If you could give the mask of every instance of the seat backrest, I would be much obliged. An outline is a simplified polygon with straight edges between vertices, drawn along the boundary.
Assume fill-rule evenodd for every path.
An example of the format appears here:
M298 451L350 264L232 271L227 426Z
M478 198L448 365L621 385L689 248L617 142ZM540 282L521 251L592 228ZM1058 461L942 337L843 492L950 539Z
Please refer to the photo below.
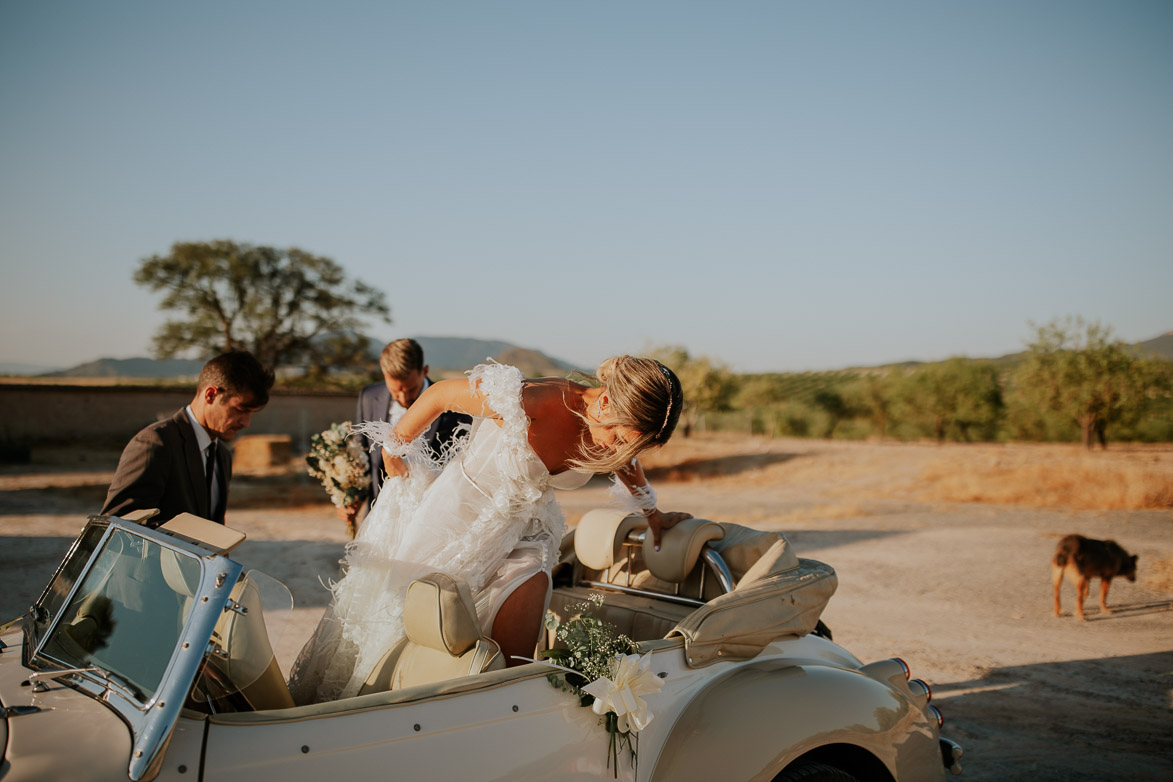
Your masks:
M627 561L624 545L630 532L647 528L647 520L642 514L607 508L602 508L587 512L578 523L574 533L575 556L579 563L586 567L603 573L605 580L610 580L615 574L612 570L616 564L624 565ZM628 547L627 554L635 553L634 547Z
M226 610L213 631L213 639L230 654L226 660L213 655L209 659L209 663L218 667L255 711L294 707L293 701L272 649L264 621L260 593L255 583L247 577L234 587L229 599L240 605L245 611Z
M705 519L691 518L680 522L662 533L660 550L655 550L651 534L644 537L643 554L649 572L658 579L675 584L686 582L695 569L703 549L709 542L722 539L726 532L721 525Z
M359 694L425 684L505 668L506 663L498 645L482 634L470 589L464 581L441 573L434 573L412 582L408 587L404 608L405 638L384 656L368 678Z

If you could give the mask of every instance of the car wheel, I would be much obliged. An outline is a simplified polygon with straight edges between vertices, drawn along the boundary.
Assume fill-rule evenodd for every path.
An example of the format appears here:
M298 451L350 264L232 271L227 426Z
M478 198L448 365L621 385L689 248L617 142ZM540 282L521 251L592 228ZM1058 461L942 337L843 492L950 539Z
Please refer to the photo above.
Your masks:
M856 777L840 769L819 762L805 761L789 767L776 777L774 782L859 782Z

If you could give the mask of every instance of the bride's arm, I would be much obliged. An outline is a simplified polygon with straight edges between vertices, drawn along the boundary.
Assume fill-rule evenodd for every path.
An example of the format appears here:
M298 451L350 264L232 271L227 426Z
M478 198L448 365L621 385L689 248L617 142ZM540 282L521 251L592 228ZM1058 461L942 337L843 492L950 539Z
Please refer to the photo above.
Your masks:
M692 518L692 514L685 512L672 512L666 513L659 510L656 503L656 495L646 478L641 464L636 457L629 464L614 473L620 482L625 485L646 517L653 536L654 548L659 551L661 536L663 531L686 519Z
M496 417L496 413L488 406L486 396L479 391L479 384L475 390L464 378L453 378L432 383L410 406L393 429L391 436L404 444L409 443L426 431L435 419L445 412L456 412L478 417ZM402 476L407 474L406 466L399 456L391 454L385 446L383 453L384 466L388 476Z

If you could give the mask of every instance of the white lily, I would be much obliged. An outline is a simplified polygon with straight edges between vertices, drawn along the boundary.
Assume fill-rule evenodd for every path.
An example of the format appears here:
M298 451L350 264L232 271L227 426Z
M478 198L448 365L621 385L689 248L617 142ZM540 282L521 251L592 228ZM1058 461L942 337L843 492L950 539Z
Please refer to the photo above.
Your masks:
M595 698L592 708L595 713L601 715L613 712L617 715L618 729L621 733L631 730L641 731L655 717L642 696L658 692L663 685L663 681L651 670L651 655L617 655L611 666L613 680L602 676L581 689Z

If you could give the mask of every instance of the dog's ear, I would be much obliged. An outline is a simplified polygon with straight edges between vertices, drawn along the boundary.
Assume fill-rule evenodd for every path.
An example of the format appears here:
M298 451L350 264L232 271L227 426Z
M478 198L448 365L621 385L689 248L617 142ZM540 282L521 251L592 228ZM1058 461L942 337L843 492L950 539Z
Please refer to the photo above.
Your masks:
M1132 555L1131 558L1133 565L1135 566L1138 561L1138 555Z

